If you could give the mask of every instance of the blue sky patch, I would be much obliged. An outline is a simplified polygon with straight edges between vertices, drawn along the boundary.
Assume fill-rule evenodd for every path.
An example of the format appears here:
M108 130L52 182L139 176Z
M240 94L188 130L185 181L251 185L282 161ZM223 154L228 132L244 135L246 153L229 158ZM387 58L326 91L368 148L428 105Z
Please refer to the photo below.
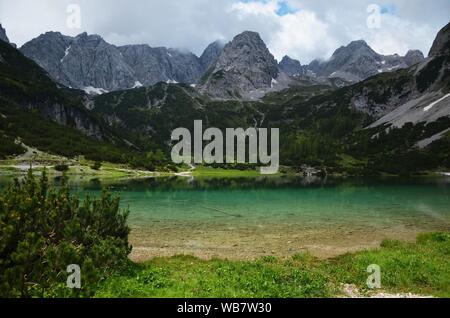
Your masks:
M279 16L283 16L288 14L292 14L296 12L297 12L297 10L291 7L287 1L279 1L278 4L278 9L275 13Z
M385 14L396 15L397 13L397 7L393 4L385 4L381 5L381 14Z
M290 6L288 0L278 0L277 3L278 7L276 12L275 13L279 16L284 16L290 14L296 13L298 10ZM246 3L250 3L254 2L267 3L270 1L268 0L240 0L237 2Z

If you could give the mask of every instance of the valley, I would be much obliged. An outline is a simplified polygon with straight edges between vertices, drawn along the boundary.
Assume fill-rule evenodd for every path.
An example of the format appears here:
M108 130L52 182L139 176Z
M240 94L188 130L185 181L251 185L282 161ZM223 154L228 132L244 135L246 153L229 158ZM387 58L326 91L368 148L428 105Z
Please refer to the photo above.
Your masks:
M55 83L55 73L33 51L53 59L47 52L48 41L77 42L77 52L84 52L85 45L96 50L118 49L107 45L98 36L91 38L85 34L75 39L52 33L46 34L24 46L21 51L32 57L47 70L51 78L13 47L3 42L1 54L2 58L1 118L4 158L22 151L17 137L29 146L68 159L82 155L88 160L124 165L131 169L154 172L179 172L180 168L170 162L170 134L178 126L193 130L194 120L202 120L206 127L228 128L235 127L280 128L281 139L280 164L294 171L304 164L333 175L419 174L449 169L449 154L448 119L450 108L445 93L450 90L449 69L450 61L446 49L448 34L448 26L440 32L429 57L425 59L412 52L414 65L404 65L395 70L371 76L356 83L338 84L335 76L325 80L301 77L309 72L300 64L285 58L280 68L257 33L245 32L226 44L214 43L206 50L202 59L212 65L197 86L186 83L152 83L140 78L141 87L96 95L61 86L65 82ZM321 65L325 69L335 70L340 60L348 66L369 55L382 62L385 57L377 55L362 40L336 50L333 65ZM33 121L42 122L32 127L37 131L30 134L29 123ZM51 63L63 63L68 56L57 57ZM411 162L410 167L396 165L401 161ZM128 47L136 53L148 48ZM90 87L99 87L96 82L87 82ZM249 83L247 73L255 77ZM273 87L275 77L279 87ZM103 87L105 93L112 87ZM245 56L239 49L250 53ZM11 113L11 105L17 109ZM135 56L135 61L143 58Z
M245 30L227 42L214 41L198 56L185 50L139 44L113 45L99 35L84 33L71 37L51 30L18 47L10 42L5 29L0 28L0 225L2 232L0 269L7 279L0 281L0 296L13 297L299 297L343 297L375 295L365 287L367 265L381 263L386 274L384 292L448 298L450 216L449 212L450 136L450 23L439 32L427 56L411 47L405 56L379 54L363 40L356 40L335 50L328 60L317 59L305 65L287 55L277 62L259 33ZM176 129L201 133L212 126L225 133L229 129L279 132L279 151L271 151L271 156L280 160L278 173L268 176L260 174L260 163L225 160L238 152L228 151L222 139L213 156L224 157L211 164L201 160L174 161L170 155L179 140L171 137ZM80 263L92 284L78 291L68 290L60 280L66 263ZM210 140L186 142L199 154ZM259 143L252 150L265 151Z

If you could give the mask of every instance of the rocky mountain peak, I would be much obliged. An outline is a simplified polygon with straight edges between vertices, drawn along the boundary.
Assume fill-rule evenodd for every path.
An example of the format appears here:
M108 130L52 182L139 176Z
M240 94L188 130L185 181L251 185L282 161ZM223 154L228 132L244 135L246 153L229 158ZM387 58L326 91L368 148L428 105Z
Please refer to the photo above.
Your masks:
M89 35L85 32L76 36L71 44L73 46L81 46L79 47L94 49L103 46L112 48L112 47L116 48L113 45L109 44L100 36L95 34Z
M225 43L219 40L209 44L200 57L200 62L202 65L205 71L211 67L212 65L217 59L220 55L225 45Z
M290 76L296 76L305 74L305 68L301 65L300 61L293 59L286 55L282 58L282 59L279 65L280 70Z
M348 46L343 46L335 51L331 58L332 61L336 61L338 63L344 63L352 60L354 61L363 57L375 58L378 54L363 40L357 40L359 41L354 41L347 45Z
M275 59L258 33L249 31L246 31L236 36L230 43L225 46L217 62L216 68L227 67L235 67L239 68L243 66L250 68L255 66L272 75L272 78L276 78L278 73L277 64Z
M349 48L367 48L371 50L372 50L370 46L369 46L365 40L359 39L361 40L356 40L349 43L346 47Z
M259 33L252 31L245 31L241 33L237 35L236 35L230 43L231 44L236 46L237 45L247 45L252 46L252 45L256 47L266 46L264 42L261 38L259 34Z
M410 66L417 64L421 62L425 59L424 54L419 50L409 50L405 56L404 58L407 65Z
M217 60L213 65L205 76L200 91L208 94L213 97L222 99L245 98L252 98L272 88L275 79L278 77L279 71L277 62L274 57L270 52L258 33L249 31L245 31L237 36L225 46Z
M440 30L435 40L429 53L429 56L432 57L440 55L443 55L450 54L450 23Z

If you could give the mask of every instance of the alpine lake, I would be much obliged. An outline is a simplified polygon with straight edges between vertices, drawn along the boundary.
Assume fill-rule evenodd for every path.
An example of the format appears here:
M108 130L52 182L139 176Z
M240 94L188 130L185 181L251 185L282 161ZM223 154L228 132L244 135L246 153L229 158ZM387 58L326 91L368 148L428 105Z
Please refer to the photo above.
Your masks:
M450 177L382 178L328 178L281 176L262 176L241 178L208 178L178 177L107 181L96 179L70 179L69 184L73 193L97 197L105 187L120 197L122 208L131 210L128 220L131 229L130 242L134 248L130 256L134 261L144 261L156 256L191 255L202 258L253 259L265 256L289 257L307 251L322 259L364 249L377 247L384 239L414 240L419 232L450 231ZM12 179L0 175L0 188L5 188Z

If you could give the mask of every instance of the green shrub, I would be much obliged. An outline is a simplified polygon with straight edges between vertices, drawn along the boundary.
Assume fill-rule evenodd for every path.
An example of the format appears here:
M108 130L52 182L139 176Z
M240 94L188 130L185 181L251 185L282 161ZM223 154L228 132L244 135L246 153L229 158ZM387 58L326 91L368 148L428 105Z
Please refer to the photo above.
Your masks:
M103 164L99 161L96 161L91 167L91 169L96 170L97 170L97 171L101 169L102 165Z
M7 136L1 135L0 136L0 159L3 159L8 157L9 156L20 155L22 154L27 150L19 144L16 144L14 139Z
M22 181L16 180L0 197L0 297L82 297L94 295L96 285L116 266L125 261L131 249L128 243L129 228L126 223L128 211L119 211L119 198L113 197L105 191L99 199L93 200L87 197L82 201L76 196L71 195L65 182L59 190L50 189L45 171L40 180L36 180L31 170ZM81 289L70 289L65 286L68 276L66 269L70 264L78 264L81 269Z
M54 166L54 169L59 172L67 172L69 170L69 166L65 164L61 164Z

